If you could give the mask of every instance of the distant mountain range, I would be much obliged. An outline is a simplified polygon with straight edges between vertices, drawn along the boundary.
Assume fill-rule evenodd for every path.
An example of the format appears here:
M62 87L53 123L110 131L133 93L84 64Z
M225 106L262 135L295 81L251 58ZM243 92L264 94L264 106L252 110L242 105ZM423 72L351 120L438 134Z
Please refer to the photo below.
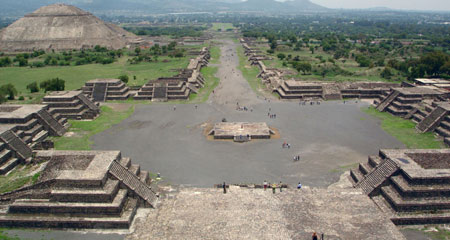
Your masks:
M292 13L308 11L323 11L328 9L313 3L308 0L293 0L282 2L271 0L249 0L245 1L237 0L12 0L0 0L0 16L20 16L33 11L40 7L55 3L65 3L73 5L85 10L98 14L105 13L123 14L127 13L146 14L171 13L196 12L256 12L277 13Z

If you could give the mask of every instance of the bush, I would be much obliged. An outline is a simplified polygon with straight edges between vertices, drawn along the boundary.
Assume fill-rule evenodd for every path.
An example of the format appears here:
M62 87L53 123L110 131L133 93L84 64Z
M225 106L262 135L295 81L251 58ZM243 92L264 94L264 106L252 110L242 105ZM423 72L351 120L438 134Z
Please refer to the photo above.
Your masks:
M13 84L7 84L6 85L2 85L0 88L0 95L3 95L3 97L8 96L8 100L14 100L15 96L17 93L17 91Z
M25 100L24 96L21 96L17 99L21 101Z
M45 90L45 92L50 91L63 91L65 88L65 81L61 79L57 78L52 79L48 80L47 80L40 83L40 88Z
M33 82L26 86L28 87L26 87L29 91L30 89L30 93L32 93L39 92L39 88L37 82L35 82L37 81Z
M32 67L41 68L39 67L43 67L46 65L42 62L38 61L39 62L34 62L32 63Z
M129 79L130 78L126 75L122 75L120 76L119 77L119 78L122 82L127 83L128 83Z
M4 58L0 58L0 67L5 67L10 66L12 62L10 58L8 57L2 57Z

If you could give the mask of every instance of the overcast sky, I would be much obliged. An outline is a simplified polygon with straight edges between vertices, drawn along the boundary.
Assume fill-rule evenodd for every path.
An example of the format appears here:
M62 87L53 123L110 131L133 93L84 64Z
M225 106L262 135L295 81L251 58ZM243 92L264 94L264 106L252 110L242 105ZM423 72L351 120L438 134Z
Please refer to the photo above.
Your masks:
M310 0L313 2L326 7L333 8L363 8L382 7L386 7L395 9L412 10L439 10L450 11L450 0Z

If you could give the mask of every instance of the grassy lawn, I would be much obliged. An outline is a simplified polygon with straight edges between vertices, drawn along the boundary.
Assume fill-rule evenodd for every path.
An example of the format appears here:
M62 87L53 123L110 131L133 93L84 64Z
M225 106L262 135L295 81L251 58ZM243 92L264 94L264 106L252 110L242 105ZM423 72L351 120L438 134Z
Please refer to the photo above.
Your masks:
M211 57L210 64L219 64L220 62L220 55L221 57L220 50L220 46L218 45L213 45L210 49L210 53Z
M215 31L218 31L220 28L222 31L226 31L228 29L234 29L234 27L232 23L212 23L213 25L211 29Z
M204 102L208 100L209 96L216 87L218 86L220 79L215 76L218 70L218 67L208 67L201 68L201 72L206 81L205 82L205 86L199 90L200 91L196 94L194 93L190 94L188 103L200 103Z
M119 123L129 117L134 111L134 106L130 105L128 109L121 111L116 111L109 107L105 106L101 106L101 115L96 119L92 121L85 121L69 120L71 126L67 132L73 132L73 136L55 137L51 139L54 141L56 150L90 150L93 143L90 139L92 136L108 129L114 125Z
M259 95L261 94L261 90L265 88L266 87L262 84L261 79L257 78L257 74L258 75L260 71L258 67L256 66L251 66L250 62L247 61L247 57L245 56L243 47L239 46L237 49L238 54L239 58L239 69L242 73L244 77L248 82L253 91Z
M13 170L7 175L3 176L0 176L0 193L2 193L9 192L24 186L28 184L33 184L36 182L40 175L40 173L33 173L33 171L39 168L39 165L34 166L28 165L27 166L21 167L17 167Z
M407 146L407 148L416 149L433 149L444 148L444 143L435 137L434 133L418 133L415 128L415 123L409 120L406 120L399 117L394 116L389 113L384 112L380 112L373 107L363 108L363 112L378 118L382 121L381 124L382 129L399 140L401 142Z

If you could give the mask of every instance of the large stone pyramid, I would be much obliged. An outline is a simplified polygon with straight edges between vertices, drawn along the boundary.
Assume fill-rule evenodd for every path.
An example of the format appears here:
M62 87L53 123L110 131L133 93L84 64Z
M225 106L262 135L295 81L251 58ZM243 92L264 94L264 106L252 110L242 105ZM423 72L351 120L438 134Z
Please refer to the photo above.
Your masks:
M18 20L0 32L0 51L8 52L29 51L42 49L47 50L53 49L58 50L65 50L89 48L99 45L114 49L119 49L127 46L128 43L137 39L135 35L130 33L115 25L104 22L91 14L73 6L62 4L55 4L42 7Z

